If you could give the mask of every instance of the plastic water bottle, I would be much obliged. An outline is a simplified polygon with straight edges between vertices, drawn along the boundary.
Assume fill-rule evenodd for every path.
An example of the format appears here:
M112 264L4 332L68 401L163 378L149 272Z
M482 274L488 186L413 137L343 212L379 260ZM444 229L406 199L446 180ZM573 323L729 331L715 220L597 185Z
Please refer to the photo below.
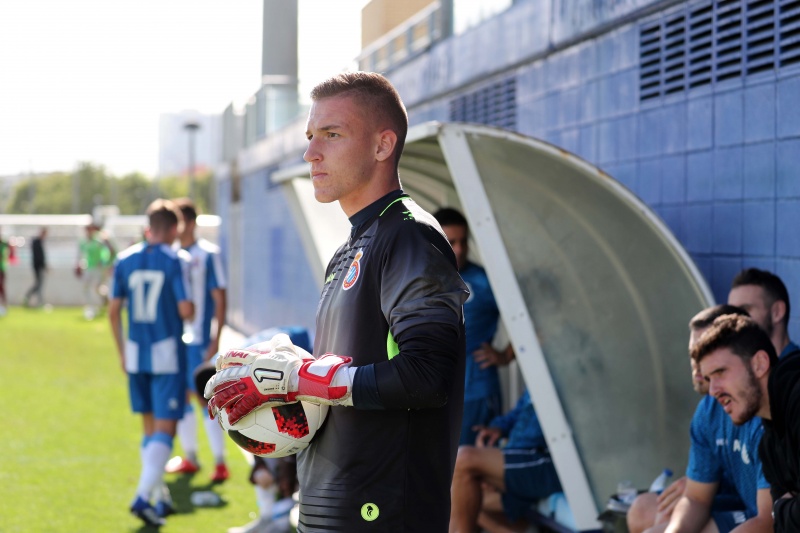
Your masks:
M649 491L659 494L666 488L667 483L669 479L674 473L668 468L663 470L661 474L653 481L649 488Z

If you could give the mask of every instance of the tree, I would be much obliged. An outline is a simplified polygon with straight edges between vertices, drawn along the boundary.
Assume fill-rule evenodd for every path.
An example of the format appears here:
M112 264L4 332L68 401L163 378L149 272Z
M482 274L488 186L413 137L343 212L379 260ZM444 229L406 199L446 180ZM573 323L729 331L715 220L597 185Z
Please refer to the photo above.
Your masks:
M188 195L189 185L187 176L169 176L155 181L140 173L132 173L119 178L109 174L104 166L82 161L72 173L57 172L33 177L17 184L12 191L7 208L7 213L20 214L91 214L96 205L118 205L121 214L128 215L143 214L150 202L159 197L166 198L184 197ZM213 179L210 173L206 172L195 177L196 203L201 212L207 213L210 203Z

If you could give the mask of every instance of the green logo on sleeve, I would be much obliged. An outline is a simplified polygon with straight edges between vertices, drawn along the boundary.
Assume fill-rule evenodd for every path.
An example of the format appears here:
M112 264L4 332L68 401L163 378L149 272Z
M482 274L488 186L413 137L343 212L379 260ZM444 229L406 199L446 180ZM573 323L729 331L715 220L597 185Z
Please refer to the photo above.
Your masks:
M377 506L373 503L365 503L361 509L361 515L364 520L369 522L373 521L377 519L379 515L379 510Z

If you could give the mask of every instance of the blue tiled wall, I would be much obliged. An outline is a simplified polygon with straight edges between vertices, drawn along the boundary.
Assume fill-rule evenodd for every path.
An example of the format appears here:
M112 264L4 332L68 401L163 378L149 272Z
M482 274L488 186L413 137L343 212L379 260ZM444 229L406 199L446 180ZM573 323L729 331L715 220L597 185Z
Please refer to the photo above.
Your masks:
M251 333L267 328L290 325L301 325L313 333L316 308L319 296L318 281L313 278L299 234L291 221L292 217L285 194L280 186L271 186L269 180L270 170L261 170L245 177L242 181L240 218L242 231L242 245L248 252L243 256L247 258L240 266L241 284L239 289L242 293L238 328Z
M516 73L517 127L520 132L562 146L604 169L650 205L664 220L692 256L719 301L725 301L731 279L741 268L752 266L772 270L782 277L800 310L800 66L719 82L643 102L639 100L639 22L628 23L600 34L590 34L583 40L556 52L547 52L549 10L545 1L529 0L517 4L507 13L454 39L389 74L409 106L412 122L447 118L447 104L454 94L461 94ZM791 319L790 334L800 339L800 311ZM491 35L515 36L497 43L487 38ZM665 13L649 14L646 21L656 20Z

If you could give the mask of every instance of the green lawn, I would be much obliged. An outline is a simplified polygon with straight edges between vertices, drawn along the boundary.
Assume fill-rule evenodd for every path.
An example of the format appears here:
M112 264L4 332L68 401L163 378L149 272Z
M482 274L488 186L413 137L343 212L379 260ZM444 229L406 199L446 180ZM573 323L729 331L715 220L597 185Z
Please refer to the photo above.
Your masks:
M81 308L63 308L50 311L12 307L6 317L0 317L0 404L5 407L0 434L0 533L65 532L104 532L149 531L127 511L137 483L140 467L141 421L129 411L126 376L120 366L107 321L102 317L90 322L83 320ZM205 468L193 477L166 475L179 514L168 517L164 532L225 532L227 528L248 522L256 508L254 492L247 480L250 468L234 443L227 440L231 480L212 488L224 499L225 505L215 508L194 508L189 499L192 491L210 489L209 479L212 463L204 430L199 427L200 459Z

